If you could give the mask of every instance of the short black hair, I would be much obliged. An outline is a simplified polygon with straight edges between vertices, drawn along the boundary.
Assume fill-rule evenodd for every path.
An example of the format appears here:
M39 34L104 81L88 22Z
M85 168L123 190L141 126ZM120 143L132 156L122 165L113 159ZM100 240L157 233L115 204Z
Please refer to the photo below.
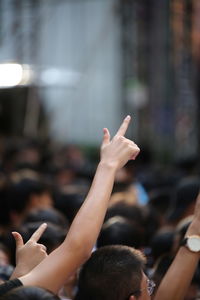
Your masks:
M102 247L93 253L87 262L83 266L80 272L78 283L78 291L75 300L111 300L109 299L122 300L126 299L135 291L139 291L141 287L142 275L145 259L141 252L131 247L119 245L112 246L108 246Z
M30 286L21 286L23 287L16 288L10 291L4 295L0 297L0 300L28 300L26 299L33 300L59 300L60 298L56 295L55 295L51 292L42 288Z
M27 207L29 203L31 195L41 195L46 192L49 191L49 187L44 183L42 181L30 179L26 178L27 179L23 179L16 183L12 183L9 188L8 193L8 199L7 199L10 209L19 213L23 212Z
M177 184L175 191L174 196L172 200L171 208L168 215L168 220L173 222L181 220L184 216L185 210L186 212L188 208L191 204L195 204L200 188L200 178L197 176L186 177L181 179Z
M115 216L107 220L102 227L101 231L97 240L97 246L98 248L103 246L110 245L124 245L137 248L141 248L143 245L143 233L142 226L138 225L137 223L130 220L130 219L119 216Z

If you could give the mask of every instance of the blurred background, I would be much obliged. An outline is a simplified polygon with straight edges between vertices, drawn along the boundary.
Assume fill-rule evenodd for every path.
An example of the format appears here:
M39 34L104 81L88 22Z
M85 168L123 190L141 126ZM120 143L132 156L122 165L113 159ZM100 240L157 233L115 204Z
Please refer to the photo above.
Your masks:
M22 233L26 242L41 222L48 222L48 228L41 240L49 253L62 242L70 225L88 193L99 158L99 149L102 139L104 127L108 127L113 136L124 118L129 113L133 118L126 135L139 145L141 151L135 162L131 160L120 170L116 173L114 185L107 213L96 245L123 244L141 249L147 257L147 266L157 286L168 268L189 225L199 191L200 173L200 0L0 0L0 282L9 278L12 270L1 267L10 263L12 269L15 264L15 244L10 232L17 231ZM196 299L200 291L200 267L190 287L196 294L185 299ZM76 278L72 278L65 289L65 297L73 299L77 289ZM164 254L168 255L166 260L162 259Z
M96 149L102 140L102 127L108 127L113 134L126 114L132 115L133 119L128 135L138 143L148 159L158 163L191 162L199 163L198 155L200 146L200 126L198 121L200 108L200 90L199 86L200 70L200 2L196 0L170 0L166 1L144 0L0 0L0 126L1 142L9 138L16 139L31 138L44 143L74 144L87 149Z

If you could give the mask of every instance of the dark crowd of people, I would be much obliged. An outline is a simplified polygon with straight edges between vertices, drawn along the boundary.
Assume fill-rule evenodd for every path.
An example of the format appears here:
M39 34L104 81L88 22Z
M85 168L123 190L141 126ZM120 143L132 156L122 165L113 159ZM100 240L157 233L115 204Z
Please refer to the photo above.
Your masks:
M108 129L104 128L98 163L91 162L84 154L78 146L70 145L59 147L41 144L35 141L26 139L2 139L0 143L0 280L0 300L22 300L26 299L43 300L63 299L78 300L146 300L150 299L161 300L200 300L200 267L199 263L200 245L200 197L198 197L200 182L196 161L184 162L168 167L160 167L153 165L147 151L139 147L132 141L125 137L131 118L127 116L114 136L111 137Z

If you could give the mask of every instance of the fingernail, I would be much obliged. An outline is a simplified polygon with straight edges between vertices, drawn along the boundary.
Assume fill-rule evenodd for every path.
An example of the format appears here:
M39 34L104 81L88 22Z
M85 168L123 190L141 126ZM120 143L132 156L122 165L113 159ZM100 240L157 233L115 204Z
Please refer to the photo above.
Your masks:
M130 115L126 115L128 116L124 119L129 120L131 118Z

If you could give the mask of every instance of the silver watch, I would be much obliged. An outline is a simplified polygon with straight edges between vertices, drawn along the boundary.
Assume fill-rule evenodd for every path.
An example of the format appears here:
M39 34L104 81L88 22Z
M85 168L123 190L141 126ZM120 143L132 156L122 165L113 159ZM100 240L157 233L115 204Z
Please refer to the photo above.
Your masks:
M196 235L193 235L189 236L183 239L182 244L181 242L181 246L185 246L192 252L199 252L200 250L200 236Z

